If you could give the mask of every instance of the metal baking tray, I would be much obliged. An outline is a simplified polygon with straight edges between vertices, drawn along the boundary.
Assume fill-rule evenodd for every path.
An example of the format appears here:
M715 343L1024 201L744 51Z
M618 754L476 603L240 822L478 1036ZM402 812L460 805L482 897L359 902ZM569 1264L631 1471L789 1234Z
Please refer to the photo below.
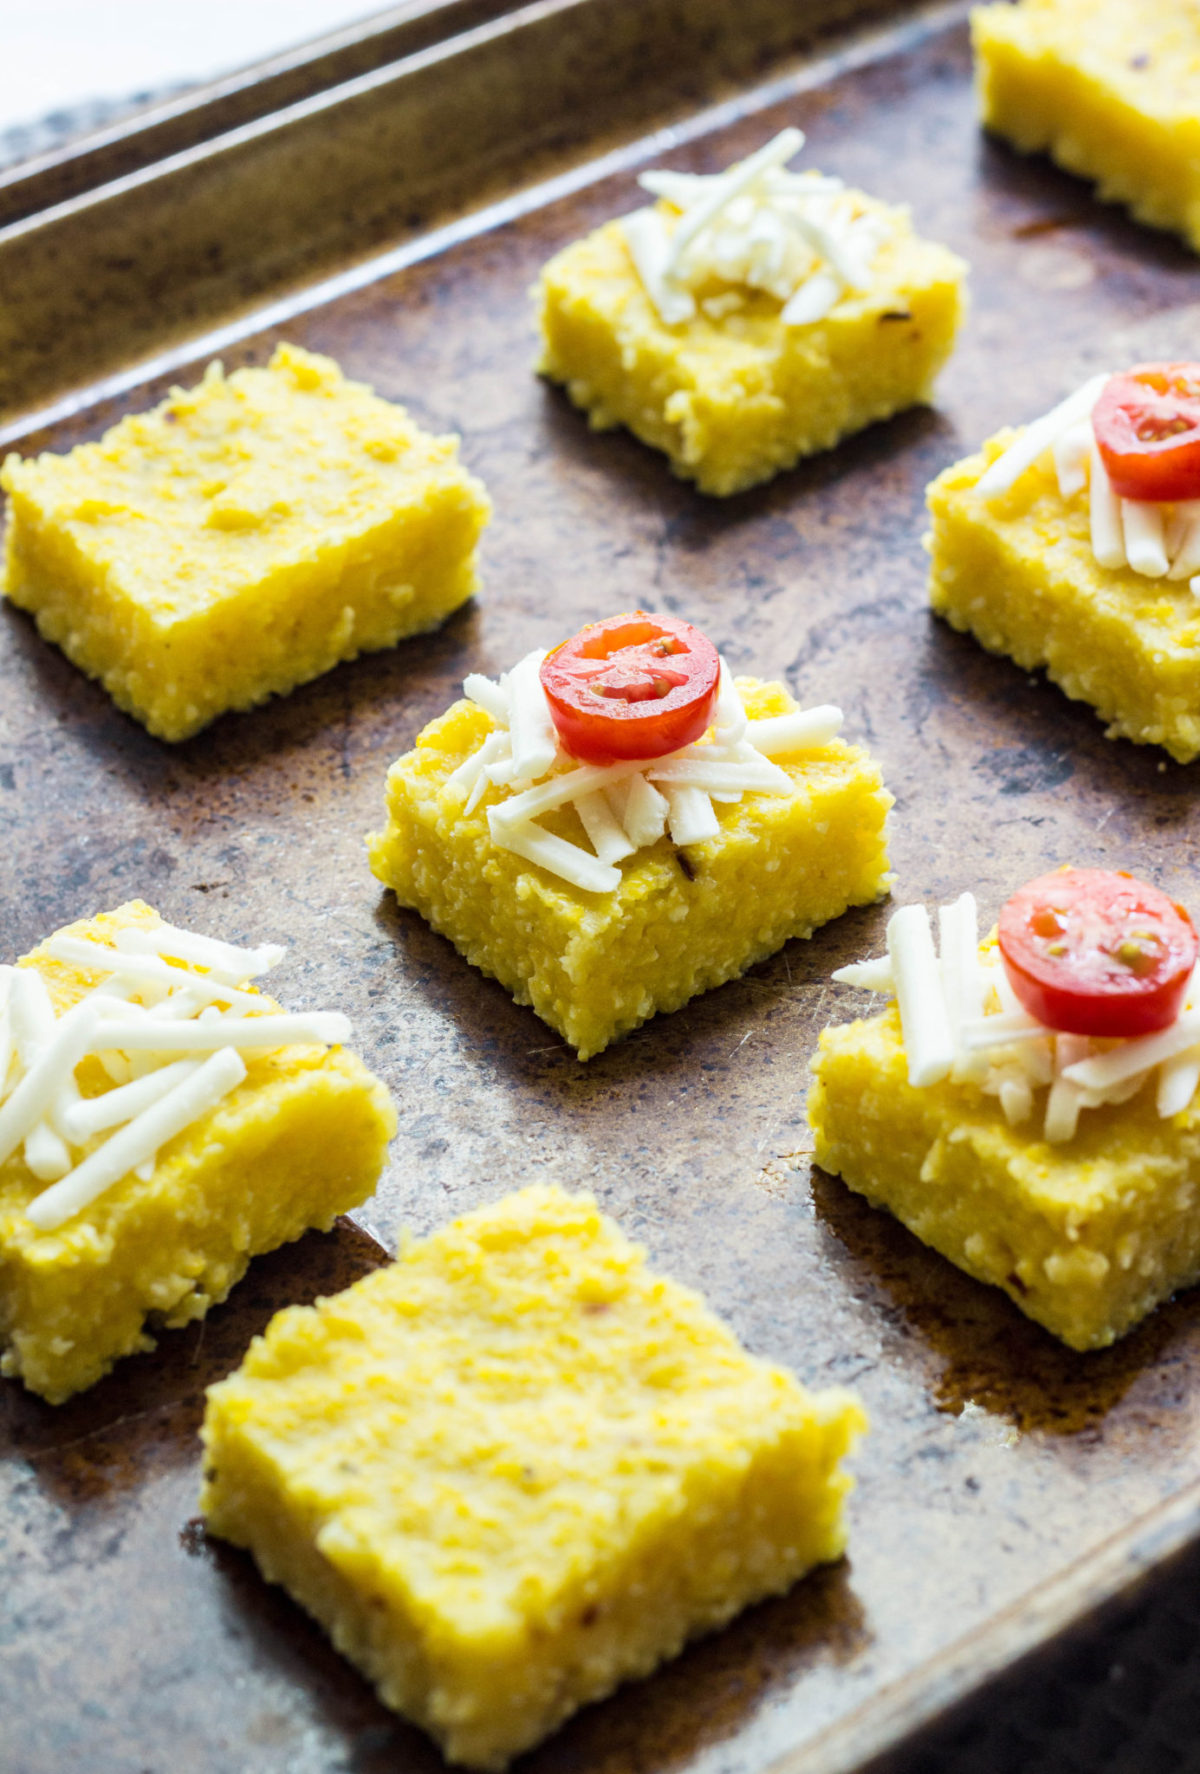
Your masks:
M549 0L489 20L0 232L7 439L25 452L72 445L193 376L218 347L229 365L263 360L279 336L328 353L437 430L453 429L496 500L480 598L435 634L360 661L173 750L146 736L9 608L0 612L0 891L6 956L71 918L140 894L173 919L232 936L291 942L284 1001L348 1009L362 1053L394 1090L401 1127L378 1197L351 1223L260 1260L226 1305L62 1408L0 1386L0 1767L22 1774L85 1766L94 1774L365 1774L440 1766L427 1740L388 1713L303 1615L195 1522L202 1386L229 1370L276 1307L340 1287L414 1233L537 1177L592 1189L665 1270L702 1289L750 1347L819 1383L857 1387L874 1422L858 1456L850 1555L569 1723L527 1762L543 1773L847 1774L902 1755L947 1707L1164 1565L1199 1534L1200 1293L1181 1296L1108 1353L1075 1356L811 1165L803 1110L807 1058L825 1021L854 1015L858 998L827 984L832 968L879 947L888 907L857 911L581 1066L553 1034L379 889L366 868L362 834L381 819L384 769L475 669L491 672L596 615L638 603L689 614L743 671L782 676L805 702L839 701L897 796L892 850L901 900L976 892L987 916L1021 880L1061 861L1131 867L1200 904L1193 776L1155 751L1107 741L1092 712L927 617L921 544L925 482L999 423L1036 413L1094 367L1192 350L1200 266L1181 246L1096 203L1088 187L979 136L962 10L740 4ZM593 435L560 394L535 380L528 286L550 251L636 201L635 171L652 163L712 169L788 122L809 132L808 162L914 208L919 227L972 262L973 314L932 409L908 413L731 502L705 501L624 433ZM337 143L345 204L326 214Z

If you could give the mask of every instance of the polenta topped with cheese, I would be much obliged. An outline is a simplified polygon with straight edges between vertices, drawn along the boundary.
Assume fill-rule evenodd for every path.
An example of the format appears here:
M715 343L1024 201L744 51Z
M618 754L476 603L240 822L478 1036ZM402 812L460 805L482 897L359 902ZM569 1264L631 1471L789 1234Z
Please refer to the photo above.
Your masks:
M673 470L710 495L725 496L745 490L861 428L932 397L933 380L949 355L964 308L964 263L945 248L917 238L907 213L818 173L791 173L782 164L803 140L800 131L784 131L774 142L716 176L654 171L640 180L658 203L612 221L560 252L543 270L537 290L543 343L539 372L561 384L595 429L625 424L639 439L666 453Z
M1186 912L1149 884L1107 870L1065 869L1028 883L1002 908L997 935L979 947L972 894L939 909L939 953L923 906L904 906L889 920L887 956L839 970L840 983L895 995L883 1013L822 1032L807 1111L816 1137L815 1159L973 1277L1004 1289L1016 1306L1075 1349L1104 1348L1175 1290L1200 1280L1200 1221L1193 1210L1200 1174L1200 996L1196 986L1197 935Z
M176 1326L204 1316L244 1273L252 1256L322 1227L367 1198L377 1181L396 1119L385 1087L343 1046L350 1024L339 1011L288 1015L252 983L283 956L276 944L246 948L168 925L150 907L136 901L62 929L0 977L0 1369L55 1403L98 1380L120 1356L154 1347L146 1322Z
M728 678L708 641L711 658L711 734L654 758L590 764L563 746L540 679L568 649L528 657L500 683L471 674L465 698L428 726L387 774L387 826L367 839L371 866L378 878L560 1033L584 1060L649 1018L733 977L786 942L885 892L889 883L885 823L891 798L868 754L839 738L840 711L829 705L802 711L782 686ZM584 727L625 698L590 694L583 684ZM675 653L636 666L650 684L681 663ZM665 626L676 620L638 613L610 621ZM626 706L653 708L643 682ZM575 641L591 646L588 636L611 625L589 624ZM608 672L608 661L584 658L582 666ZM535 772L530 787L517 772Z

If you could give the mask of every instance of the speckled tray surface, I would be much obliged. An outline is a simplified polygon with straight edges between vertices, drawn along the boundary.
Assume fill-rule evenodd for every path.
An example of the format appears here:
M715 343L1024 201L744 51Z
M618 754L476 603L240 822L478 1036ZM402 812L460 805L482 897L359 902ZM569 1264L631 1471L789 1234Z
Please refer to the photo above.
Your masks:
M69 919L141 894L171 919L234 938L290 942L277 993L290 1006L342 1006L355 1018L358 1048L394 1091L401 1126L380 1191L359 1221L258 1261L228 1304L59 1410L0 1386L0 1765L6 1773L367 1774L441 1766L425 1739L386 1712L295 1607L195 1524L202 1387L229 1370L276 1307L346 1285L396 1241L536 1177L591 1188L665 1270L702 1289L748 1344L817 1383L856 1386L875 1423L858 1456L851 1556L576 1719L528 1760L541 1774L858 1769L978 1681L1195 1539L1199 1521L1200 1295L1180 1297L1109 1353L1077 1357L810 1165L803 1109L807 1058L824 1021L853 1014L857 997L827 984L832 968L879 947L888 908L856 912L582 1066L551 1032L380 890L367 870L362 834L381 819L384 769L473 669L491 672L599 614L641 603L691 616L742 671L782 676L804 702L839 701L897 794L893 843L898 898L942 899L970 886L989 916L1018 882L1060 861L1133 867L1200 905L1193 774L1152 751L1107 741L1093 713L929 619L924 605L923 486L999 423L1037 413L1094 367L1194 348L1200 264L1179 245L1097 205L1085 186L982 140L974 124L965 30L949 23L821 76L773 68L682 142L647 145L645 162L716 168L791 121L810 132L807 161L914 209L919 228L972 261L973 314L933 410L908 414L736 501L704 501L624 433L593 436L560 394L535 380L528 286L549 252L635 200L633 162L330 299L224 351L227 363L261 362L281 335L330 354L437 430L453 429L495 499L480 598L437 634L363 660L174 750L148 738L10 609L0 610L0 889L6 958ZM203 365L195 362L20 439L23 452L89 438Z

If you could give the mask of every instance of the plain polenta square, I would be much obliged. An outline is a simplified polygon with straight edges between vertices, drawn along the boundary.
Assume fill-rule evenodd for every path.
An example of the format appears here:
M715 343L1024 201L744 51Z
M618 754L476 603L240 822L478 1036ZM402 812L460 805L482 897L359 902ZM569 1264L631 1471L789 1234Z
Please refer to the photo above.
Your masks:
M244 368L227 377L215 362L192 390L177 389L152 412L123 419L97 442L27 460L9 455L0 472L10 502L4 594L35 615L40 630L156 736L175 742L189 737L226 710L248 708L326 672L338 663L438 625L476 590L476 542L490 510L485 490L457 460L457 439L424 433L403 410L344 377L334 361L280 344L267 368Z
M1200 113L1195 92L1200 59L1200 15L1190 0L1022 0L1017 5L993 4L977 8L971 18L983 125L1025 152L1048 152L1061 167L1097 182L1100 197L1125 203L1140 221L1179 233L1200 250Z
M815 1161L875 1205L886 1207L914 1234L974 1278L1002 1289L1020 1310L1077 1351L1108 1346L1179 1288L1200 1280L1200 1104L1167 1119L1158 1116L1153 1093L1145 1090L1124 1104L1089 1108L1068 1145L1052 1145L1025 1126L1010 1127L997 1100L969 1083L910 1086L898 1013L893 1005L880 1015L823 1031L815 1060L807 1113L815 1136Z
M310 1228L328 1229L338 1215L363 1202L374 1190L396 1122L388 1091L354 1056L340 1047L297 1045L248 1053L244 1082L158 1150L150 1175L128 1174L54 1231L38 1230L25 1208L44 1188L18 1150L0 1166L0 1368L55 1404L96 1381L123 1355L153 1348L152 1327L182 1327L224 1299L254 1257L299 1237ZM51 957L42 946L17 964L40 973L60 1017L104 976ZM162 921L150 907L136 901L55 933L112 947L116 933L129 928L152 929ZM82 1061L75 1074L85 1098L111 1086L98 1056ZM263 993L264 1012L280 1008Z
M386 827L368 839L371 868L380 880L452 941L469 962L496 978L587 1058L660 1011L673 1010L854 906L877 901L890 885L885 824L892 799L867 753L838 739L810 750L774 758L795 784L791 797L748 793L738 804L717 806L719 833L681 850L666 836L621 863L621 885L606 895L587 892L497 846L490 834L486 809L500 797L492 789L469 816L444 788L454 769L477 750L493 727L488 714L463 700L428 726L388 773ZM783 686L740 679L737 685L751 720L791 712L797 706ZM544 828L577 844L587 844L577 812L569 806L543 817Z
M586 1198L537 1185L454 1222L335 1298L278 1314L235 1374L209 1390L204 1430L207 1470L201 1505L210 1530L250 1549L267 1579L283 1584L375 1684L384 1700L432 1733L452 1761L496 1770L580 1707L652 1668L756 1599L783 1591L816 1563L838 1558L844 1547L843 1497L851 1482L837 1463L867 1423L855 1398L841 1389L808 1394L788 1372L748 1355L697 1294L646 1269L644 1255Z
M634 268L620 221L613 221L559 253L542 271L538 289L542 343L539 373L564 386L572 402L587 411L593 429L624 425L644 442L665 452L674 471L714 496L739 493L874 422L932 398L933 381L950 353L964 309L964 263L944 247L916 237L905 213L862 199L863 206L886 212L891 221L868 291L846 292L826 319L804 326L783 326L778 298L747 289L739 311L713 318L701 308L691 320L668 326L660 317Z
M1101 568L1092 553L1087 497L1062 498L1053 467L1043 460L1030 467L1005 496L984 500L974 492L979 478L1019 434L1007 429L987 441L982 451L949 467L928 487L931 608L958 629L971 632L989 650L1011 656L1024 670L1041 669L1071 697L1091 704L1108 724L1108 735L1161 746L1182 763L1200 755L1200 608L1186 581L1149 580L1127 568Z

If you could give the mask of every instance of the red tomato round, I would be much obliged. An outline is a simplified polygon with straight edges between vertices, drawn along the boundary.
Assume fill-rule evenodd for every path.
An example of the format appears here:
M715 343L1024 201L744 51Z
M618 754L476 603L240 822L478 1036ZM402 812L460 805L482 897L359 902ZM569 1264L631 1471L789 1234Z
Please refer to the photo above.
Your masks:
M1188 912L1156 888L1124 872L1070 868L1034 879L1012 896L1000 912L998 938L1004 968L1018 1000L1030 1014L1054 1030L1090 1036L1135 1037L1166 1028L1180 1012L1200 944Z
M652 616L638 610L591 624L549 654L539 674L562 744L576 759L597 764L661 757L700 738L710 723L718 692L720 664L715 647L696 627L671 616Z
M1092 424L1098 448L1114 490L1122 497L1145 501L1173 501L1200 498L1200 362L1146 364L1109 379L1093 409Z

